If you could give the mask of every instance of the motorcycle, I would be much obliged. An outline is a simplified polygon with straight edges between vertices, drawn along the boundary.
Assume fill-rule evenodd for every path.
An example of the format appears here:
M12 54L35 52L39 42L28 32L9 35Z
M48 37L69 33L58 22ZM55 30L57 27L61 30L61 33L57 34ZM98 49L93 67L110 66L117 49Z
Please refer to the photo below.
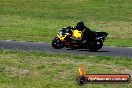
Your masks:
M108 34L105 32L93 32L95 33L95 37L94 41L83 40L82 42L81 38L81 34L82 32L77 30L76 28L72 27L64 27L60 30L59 31L57 35L52 41L52 45L55 49L59 49L64 48L64 47L69 48L73 50L74 49L89 49L91 51L97 51L102 48L104 40L105 40ZM74 38L72 42L71 39L73 38Z

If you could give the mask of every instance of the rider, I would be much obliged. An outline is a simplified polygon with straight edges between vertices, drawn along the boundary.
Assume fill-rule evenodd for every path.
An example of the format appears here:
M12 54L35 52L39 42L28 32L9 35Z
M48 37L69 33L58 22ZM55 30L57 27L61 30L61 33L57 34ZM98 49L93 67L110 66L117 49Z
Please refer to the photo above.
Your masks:
M82 31L81 38L81 42L84 42L85 40L89 41L93 41L95 38L95 33L85 26L83 22L78 22L75 28L79 31Z

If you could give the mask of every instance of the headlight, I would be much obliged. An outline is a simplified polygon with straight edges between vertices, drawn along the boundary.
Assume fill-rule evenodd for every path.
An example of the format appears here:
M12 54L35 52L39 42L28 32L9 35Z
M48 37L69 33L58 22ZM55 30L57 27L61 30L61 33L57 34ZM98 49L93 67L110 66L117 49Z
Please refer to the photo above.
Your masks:
M60 31L59 30L58 35L62 36L64 34L62 33L64 32Z

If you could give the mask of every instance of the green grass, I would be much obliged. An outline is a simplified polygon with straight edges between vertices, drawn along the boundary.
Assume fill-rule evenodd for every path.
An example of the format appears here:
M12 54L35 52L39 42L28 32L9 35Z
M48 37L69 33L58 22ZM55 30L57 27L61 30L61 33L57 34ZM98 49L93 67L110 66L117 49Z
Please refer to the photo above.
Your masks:
M84 67L86 71L86 73L91 74L121 74L125 73L130 74L132 73L132 58L120 57L113 57L95 56L91 56L63 54L44 53L32 52L12 51L0 51L0 88L48 88L80 88L80 86L76 84L76 81L75 81L78 74L78 68L82 63L82 67ZM128 83L130 84L90 84L82 86L82 87L91 88L112 88L110 87L119 88L130 88L132 87L132 83Z
M131 33L132 25L132 16L131 18L132 12L132 0L80 0L51 0L0 0L0 39L5 40L9 40L30 41L47 42L51 42L51 41L56 34L58 30L59 29L64 26L75 26L78 21L84 21L88 27L94 30L104 31L108 32L109 36L108 41L106 41L106 45L127 46L132 46L132 41L131 43L132 37L132 31Z

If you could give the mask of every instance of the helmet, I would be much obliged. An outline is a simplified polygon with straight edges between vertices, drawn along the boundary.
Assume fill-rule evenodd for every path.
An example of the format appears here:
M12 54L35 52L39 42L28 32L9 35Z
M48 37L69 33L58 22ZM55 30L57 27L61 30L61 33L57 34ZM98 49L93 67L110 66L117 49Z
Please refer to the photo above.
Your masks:
M77 29L80 31L82 31L85 27L83 22L78 22L76 26L76 30Z

